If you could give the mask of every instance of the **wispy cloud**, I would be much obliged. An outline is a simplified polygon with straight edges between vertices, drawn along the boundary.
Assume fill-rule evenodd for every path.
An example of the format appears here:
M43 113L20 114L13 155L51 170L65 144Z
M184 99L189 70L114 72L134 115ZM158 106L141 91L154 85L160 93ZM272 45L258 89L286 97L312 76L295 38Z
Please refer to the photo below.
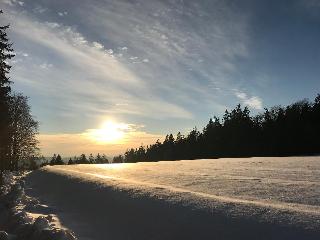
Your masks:
M134 3L108 1L108 8L99 6L91 8L92 15L87 16L88 21L96 23L101 32L113 37L107 40L113 44L120 43L125 46L129 46L128 52L124 56L128 55L129 59L127 66L141 78L145 80L148 88L159 95L165 96L173 102L179 103L194 109L200 102L204 106L217 109L221 108L224 98L221 98L221 93L225 94L229 92L224 90L234 87L234 80L231 76L236 73L236 59L241 58L246 58L249 53L246 45L248 41L246 31L246 17L241 14L237 14L223 4L218 2L207 3L202 6L195 2L191 4L185 3L179 4L174 0L171 5L166 2L144 2L138 1ZM103 22L99 21L100 16L113 20ZM135 64L141 63L142 59L147 59L148 64ZM209 16L206 7L210 7L211 14ZM215 89L207 87L214 84ZM217 89L222 90L217 93Z
M235 94L237 98L241 100L243 104L248 106L254 109L259 110L263 109L263 106L262 99L257 96L253 96L249 97L245 92L237 91L235 91Z
M15 72L15 78L19 81L24 82L28 74L32 68L38 76L32 76L32 80L28 80L28 83L32 82L34 87L41 89L43 94L52 94L56 91L60 91L60 97L65 100L65 105L69 105L70 109L74 110L72 98L76 98L81 102L84 96L92 95L90 103L86 102L80 106L88 106L90 110L99 109L98 114L102 112L115 114L118 113L127 113L155 117L167 117L189 118L193 115L183 108L151 94L148 89L145 81L113 56L113 52L109 49L105 49L101 43L95 41L90 42L74 28L55 22L44 22L42 23L25 16L21 16L17 18L15 15L15 20L11 19L14 33L33 44L37 44L39 49L46 52L51 51L57 56L56 63L48 63L31 66L27 64ZM116 103L124 99L129 103L125 109L117 107ZM159 112L161 115L152 113L155 107L160 108ZM41 69L47 70L51 67L51 72L41 72ZM96 106L92 106L95 98L97 102ZM63 83L63 89L58 83ZM81 111L87 111L83 107ZM41 68L36 70L37 66ZM91 93L87 92L89 88ZM148 62L145 58L144 62ZM43 81L44 77L47 81Z
M44 63L40 65L40 68L43 69L48 69L53 67L53 65L52 64Z
M16 6L14 5L24 6L25 2L24 4L24 1L12 0L2 0L4 4L6 4L10 6Z
M38 5L33 8L33 12L36 13L42 14L46 12L48 9Z
M68 12L66 11L62 11L64 12L58 12L58 15L61 17L68 15Z

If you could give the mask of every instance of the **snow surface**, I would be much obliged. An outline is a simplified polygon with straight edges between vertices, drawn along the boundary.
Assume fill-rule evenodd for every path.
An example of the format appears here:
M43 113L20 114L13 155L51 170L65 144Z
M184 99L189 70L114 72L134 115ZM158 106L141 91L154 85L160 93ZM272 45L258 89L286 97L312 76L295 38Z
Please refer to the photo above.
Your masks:
M274 158L254 158L195 160L168 162L121 164L78 165L46 167L29 175L26 180L26 193L38 199L46 207L30 209L34 214L51 213L58 217L61 225L74 231L80 239L258 239L320 239L320 157L278 157Z

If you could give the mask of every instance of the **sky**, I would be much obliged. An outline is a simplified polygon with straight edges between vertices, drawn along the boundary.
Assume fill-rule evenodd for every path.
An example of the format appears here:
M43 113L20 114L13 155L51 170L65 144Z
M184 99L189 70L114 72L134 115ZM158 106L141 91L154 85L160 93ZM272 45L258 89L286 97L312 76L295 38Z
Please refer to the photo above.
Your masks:
M40 124L40 145L42 153L47 156L57 153L67 156L83 153L104 153L110 156L124 152L127 148L150 144L170 133L186 133L196 125L201 130L212 116L222 116L225 110L234 108L238 103L248 106L253 115L260 112L265 108L277 105L286 105L305 98L313 100L320 91L320 0L245 0L241 1L223 0L83 0L79 1L65 0L0 0L0 8L5 11L0 18L1 24L10 23L9 36L16 54L11 63L13 67L10 74L14 90L28 96L33 114ZM110 134L109 127L115 140L105 139L104 134Z

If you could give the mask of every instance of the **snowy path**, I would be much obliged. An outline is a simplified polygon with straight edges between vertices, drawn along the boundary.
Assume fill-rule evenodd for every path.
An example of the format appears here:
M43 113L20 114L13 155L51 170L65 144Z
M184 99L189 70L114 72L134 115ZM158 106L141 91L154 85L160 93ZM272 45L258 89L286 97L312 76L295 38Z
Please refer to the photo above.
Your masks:
M57 215L64 226L71 229L82 239L258 239L319 239L320 235L320 157L292 157L290 158L259 158L225 159L169 162L126 164L94 165L80 165L47 167L40 171L33 172L27 179L28 194L37 198L45 205L31 210L34 212L50 212Z

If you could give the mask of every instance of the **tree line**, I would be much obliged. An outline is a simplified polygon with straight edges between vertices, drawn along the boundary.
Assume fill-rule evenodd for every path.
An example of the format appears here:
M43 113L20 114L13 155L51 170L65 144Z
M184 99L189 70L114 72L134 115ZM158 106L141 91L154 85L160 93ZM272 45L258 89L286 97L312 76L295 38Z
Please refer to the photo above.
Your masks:
M67 165L78 164L104 164L109 163L109 161L105 154L100 154L98 153L95 157L91 152L88 157L84 154L82 154L79 156L75 156L72 158L70 157L68 161L68 162L63 161L63 160L60 154L54 154L50 161L44 160L42 160L42 162L40 166L53 165L62 165L69 164Z
M14 51L8 37L7 32L9 25L0 26L0 184L4 170L8 170L12 171L27 168L33 168L36 160L39 156L38 142L36 136L38 133L38 122L33 117L28 102L28 98L21 93L16 93L12 91L11 86L12 82L9 77L11 67L9 63L14 56ZM3 13L0 9L0 15Z
M313 102L306 100L299 101L285 107L277 106L270 108L265 108L263 112L251 117L248 107L243 108L240 104L230 111L226 110L222 118L215 117L211 118L206 126L199 132L196 127L185 136L179 132L175 137L171 134L166 135L165 139L162 143L158 140L153 144L149 146L129 149L122 155L117 156L113 158L113 162L134 162L189 159L210 158L233 157L270 156L314 155L320 154L320 97L319 93Z

